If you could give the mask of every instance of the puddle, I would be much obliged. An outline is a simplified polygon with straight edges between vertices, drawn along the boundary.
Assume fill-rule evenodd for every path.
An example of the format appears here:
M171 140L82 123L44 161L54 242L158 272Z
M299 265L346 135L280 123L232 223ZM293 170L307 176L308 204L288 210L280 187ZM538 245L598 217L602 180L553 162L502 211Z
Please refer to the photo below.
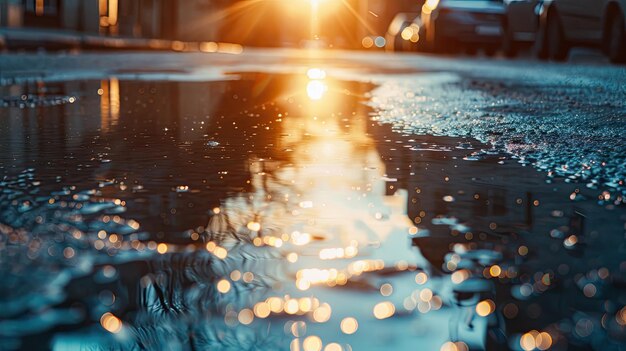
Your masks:
M0 276L4 281L0 312L1 349L250 349L333 350L410 349L440 350L493 349L565 349L574 345L616 350L625 336L623 238L625 214L609 194L600 208L595 201L573 201L596 196L587 188L543 176L518 159L463 135L452 137L402 134L391 125L379 125L380 114L367 105L374 85L333 79L318 68L296 74L236 73L233 80L206 82L139 81L119 79L17 85L0 88L3 96L40 96L77 97L69 103L13 105L0 109L0 174ZM450 75L423 78L449 83Z

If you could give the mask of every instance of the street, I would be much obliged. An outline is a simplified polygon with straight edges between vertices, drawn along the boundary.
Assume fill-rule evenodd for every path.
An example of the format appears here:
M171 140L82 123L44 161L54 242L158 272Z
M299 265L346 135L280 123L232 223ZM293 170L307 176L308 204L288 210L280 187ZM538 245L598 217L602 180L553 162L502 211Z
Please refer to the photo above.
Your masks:
M626 210L626 69L582 50L567 63L545 63L526 58L517 59L353 51L244 48L243 52L225 47L218 53L114 52L6 53L0 57L0 276L16 288L0 292L0 349L301 350L626 350Z

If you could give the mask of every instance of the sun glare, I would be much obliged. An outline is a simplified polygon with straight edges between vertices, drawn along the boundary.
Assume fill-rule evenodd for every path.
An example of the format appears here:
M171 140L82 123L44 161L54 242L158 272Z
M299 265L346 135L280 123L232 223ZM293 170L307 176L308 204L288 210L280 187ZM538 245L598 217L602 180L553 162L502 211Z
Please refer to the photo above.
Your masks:
M326 85L322 82L317 80L312 80L314 81L310 81L307 85L307 94L311 100L321 100L324 95L327 89Z

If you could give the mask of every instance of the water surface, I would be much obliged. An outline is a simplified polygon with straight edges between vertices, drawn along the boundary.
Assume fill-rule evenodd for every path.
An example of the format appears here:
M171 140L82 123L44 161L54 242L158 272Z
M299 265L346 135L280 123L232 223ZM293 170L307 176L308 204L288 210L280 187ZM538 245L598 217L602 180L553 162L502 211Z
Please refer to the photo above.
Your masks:
M5 107L0 110L0 170L3 176L0 199L0 274L7 283L0 293L3 349L63 349L81 347L100 349L274 349L309 350L433 349L540 349L593 344L619 350L623 273L621 236L612 234L623 229L624 213L619 207L603 210L591 201L575 202L587 189L546 178L515 159L473 139L403 134L377 122L379 112L367 106L374 85L333 79L322 70L314 68L296 74L233 73L228 81L184 82L111 79L100 81L38 82L1 88ZM617 248L600 258L607 246Z

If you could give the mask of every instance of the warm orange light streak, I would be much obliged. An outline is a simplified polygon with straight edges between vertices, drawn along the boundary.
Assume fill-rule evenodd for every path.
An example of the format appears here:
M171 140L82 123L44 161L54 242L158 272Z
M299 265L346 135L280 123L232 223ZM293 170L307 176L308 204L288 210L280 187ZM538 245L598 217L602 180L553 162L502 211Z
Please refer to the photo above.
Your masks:
M319 10L319 0L311 0L311 13L310 30L310 34L312 39L316 39L318 37L320 29Z
M109 25L113 26L117 24L118 18L118 0L109 0L108 17L108 21Z
M107 14L107 0L99 0L98 6L99 10L99 15L102 16L106 16Z
M359 22L362 25L366 28L367 32L372 33L376 33L376 29L369 25L365 19L360 15L358 13L346 0L341 0L342 3L349 11Z
M103 80L101 83L101 87L98 92L100 94L101 116L101 130L106 133L110 127L110 110L109 87L109 81Z
M226 18L238 14L242 15L240 12L260 3L264 2L264 0L251 0L245 1L236 2L227 8L216 12L209 16L207 20L214 21L219 21Z
M116 78L110 78L110 90L109 94L110 102L111 125L116 125L119 119L120 113L120 99L119 80Z
M36 0L35 9L36 15L38 16L42 16L44 13L44 0Z
M205 17L202 22L186 24L187 31L192 32L197 29L205 27L208 24L218 24L227 19L237 21L238 25L229 27L231 31L236 31L235 35L239 40L243 40L251 35L257 24L263 19L267 19L268 15L264 7L258 7L257 5L268 2L265 0L250 0L246 1L237 1L227 8L213 13Z
M100 96L101 120L101 132L108 132L113 126L117 125L120 115L120 99L119 80L116 78L111 78L107 81L105 80L101 81L101 88L97 91Z

